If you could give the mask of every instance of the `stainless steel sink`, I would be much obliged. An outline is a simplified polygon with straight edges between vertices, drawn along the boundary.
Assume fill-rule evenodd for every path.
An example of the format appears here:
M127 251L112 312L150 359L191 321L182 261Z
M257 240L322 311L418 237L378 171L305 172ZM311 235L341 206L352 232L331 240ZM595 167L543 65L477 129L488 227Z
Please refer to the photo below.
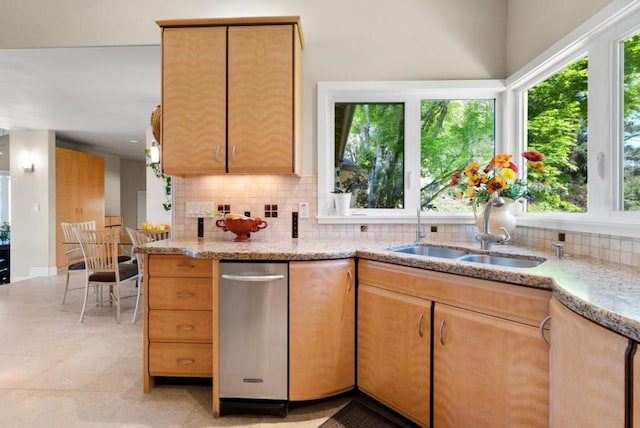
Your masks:
M457 259L461 261L485 264L522 268L529 268L538 266L546 260L541 259L531 258L521 258L500 256L481 254L469 254Z
M390 248L391 251L403 253L434 257L453 259L466 255L468 252L464 250L450 248L416 244L402 247Z
M449 259L458 261L519 268L532 268L538 266L543 263L545 259L533 257L511 256L503 256L473 253L469 250L453 248L434 246L426 244L412 244L396 247L388 248L388 250L399 253L411 254L425 256Z

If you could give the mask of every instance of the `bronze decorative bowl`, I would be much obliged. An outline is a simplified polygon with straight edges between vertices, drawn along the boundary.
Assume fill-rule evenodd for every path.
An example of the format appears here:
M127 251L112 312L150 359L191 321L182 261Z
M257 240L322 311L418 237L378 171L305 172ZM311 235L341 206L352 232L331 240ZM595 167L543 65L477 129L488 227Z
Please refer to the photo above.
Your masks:
M249 240L248 234L252 232L257 232L267 227L268 223L260 218L227 218L216 220L216 226L221 228L224 231L231 231L236 235L235 242L243 242Z

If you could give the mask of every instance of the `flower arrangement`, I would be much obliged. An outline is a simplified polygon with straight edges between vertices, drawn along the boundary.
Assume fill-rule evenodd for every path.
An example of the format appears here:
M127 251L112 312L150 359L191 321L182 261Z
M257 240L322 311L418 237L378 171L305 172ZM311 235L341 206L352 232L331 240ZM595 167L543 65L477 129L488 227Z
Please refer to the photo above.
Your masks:
M525 180L517 179L518 168L512 161L512 155L507 153L497 154L481 171L479 163L474 161L469 163L462 172L458 172L453 175L450 184L459 188L455 195L459 198L471 198L475 204L488 201L491 196L496 193L501 196L516 200L524 198L529 200L532 196ZM526 159L528 168L539 171L544 171L544 155L536 150L522 152L522 156Z

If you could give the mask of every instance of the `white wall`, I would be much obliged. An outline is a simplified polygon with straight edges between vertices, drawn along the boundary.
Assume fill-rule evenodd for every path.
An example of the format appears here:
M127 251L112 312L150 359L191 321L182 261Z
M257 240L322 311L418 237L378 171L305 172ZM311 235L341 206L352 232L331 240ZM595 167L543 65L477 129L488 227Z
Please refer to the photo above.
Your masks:
M507 49L506 53L507 65L506 70L508 76L512 74L570 32L614 0L508 0Z
M146 181L145 162L121 159L120 164L120 193L122 202L120 211L123 218L124 226L135 228L137 215L137 192L146 190Z
M12 188L11 213L12 220L11 229L12 237L26 237L22 239L11 239L11 281L29 277L55 274L55 160L55 132L46 131L12 131L10 135L11 153L11 184ZM34 166L34 172L25 172L22 167L25 152L30 153Z
M325 80L390 80L492 78L505 78L507 0L407 0L385 1L355 0L219 0L214 2L203 0L109 0L59 0L52 2L37 0L10 0L4 2L0 16L0 48L17 48L67 46L98 46L160 44L160 30L154 20L176 18L292 15L300 15L305 41L303 56L303 175L316 174L315 94L317 82Z

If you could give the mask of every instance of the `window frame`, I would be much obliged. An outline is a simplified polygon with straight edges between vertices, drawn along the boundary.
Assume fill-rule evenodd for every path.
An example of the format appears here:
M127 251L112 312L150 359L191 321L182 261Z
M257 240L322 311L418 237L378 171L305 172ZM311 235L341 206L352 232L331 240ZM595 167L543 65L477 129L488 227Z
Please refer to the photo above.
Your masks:
M414 223L417 216L420 194L420 104L423 99L495 99L495 151L501 150L504 111L502 101L505 91L504 81L498 80L449 80L445 81L325 82L317 82L317 103L318 127L317 132L318 224L344 224L375 223L395 224L402 223ZM405 107L404 193L405 201L403 209L353 209L351 216L336 216L333 207L334 170L335 132L335 103L374 103L385 102L404 103ZM472 220L472 213L470 209L468 213L422 211L421 216L435 222L471 224Z
M640 236L640 212L622 212L622 149L621 142L623 119L622 59L620 42L640 31L640 1L635 0L631 3L614 1L575 30L506 80L506 101L507 121L510 125L507 133L508 151L518 152L525 151L527 129L526 90L584 56L588 56L588 131L588 192L586 213L526 213L521 208L518 214L518 225L634 237Z

